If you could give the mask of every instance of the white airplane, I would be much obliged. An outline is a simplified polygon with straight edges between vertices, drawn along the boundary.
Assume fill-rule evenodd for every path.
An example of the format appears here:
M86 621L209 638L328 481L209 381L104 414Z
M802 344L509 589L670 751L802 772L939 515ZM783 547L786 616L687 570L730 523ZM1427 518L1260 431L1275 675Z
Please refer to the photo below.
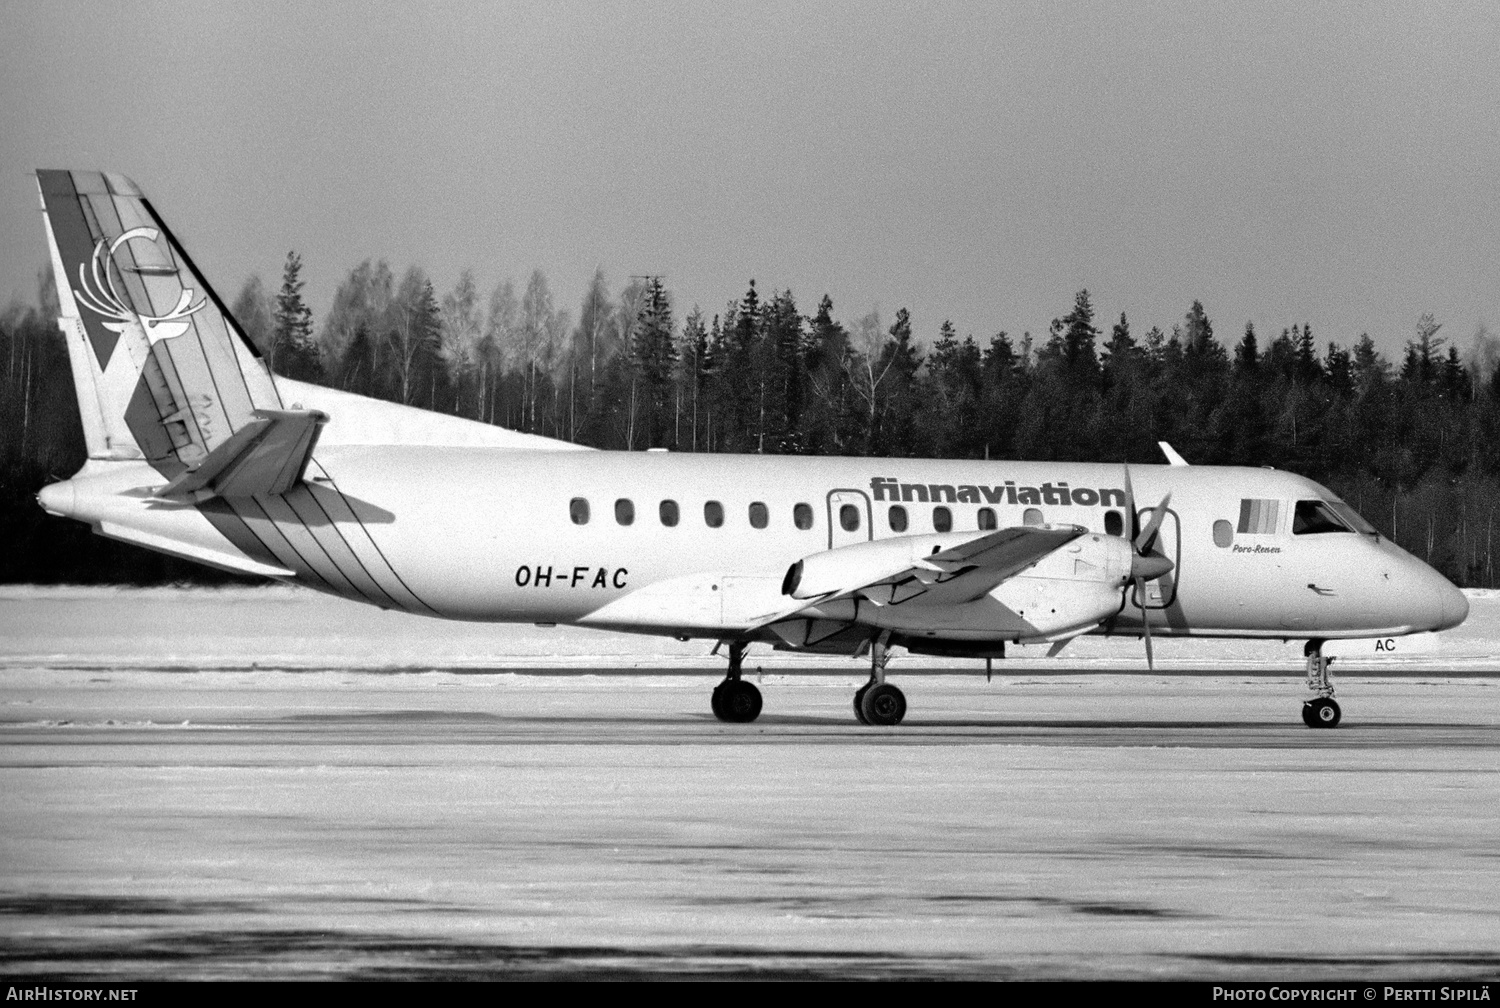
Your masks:
M725 722L753 721L762 697L740 674L747 646L871 657L872 678L854 697L855 715L865 724L896 725L905 715L905 697L885 676L893 646L919 654L990 659L1004 657L1006 644L1052 643L1052 654L1083 633L1143 637L1149 668L1152 636L1305 639L1309 690L1302 717L1310 727L1335 727L1341 718L1322 645L1332 639L1387 638L1457 626L1469 612L1465 597L1437 572L1381 536L1348 505L1313 481L1273 469L1189 466L1167 448L1170 465L1136 467L1133 479L1156 505L1139 508L1130 471L1121 465L600 451L274 377L139 188L117 174L44 170L37 177L88 454L80 473L37 494L47 512L87 522L100 534L231 571L263 575L386 608L449 619L572 625L727 644L729 674L713 691L711 709Z

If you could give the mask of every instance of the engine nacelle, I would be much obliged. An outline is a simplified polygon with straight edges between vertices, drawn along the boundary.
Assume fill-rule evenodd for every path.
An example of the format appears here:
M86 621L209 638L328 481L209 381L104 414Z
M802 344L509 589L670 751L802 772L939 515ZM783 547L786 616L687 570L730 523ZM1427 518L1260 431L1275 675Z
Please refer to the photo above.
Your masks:
M1124 587L1129 581L1133 551L1127 539L1092 533L1075 540L1041 559L1035 566L995 587L988 596L1016 616L1024 629L1013 638L1020 641L1053 638L1083 628L1092 627L1119 611Z
M853 544L805 557L790 566L783 581L782 592L796 599L809 599L871 583L896 574L910 567L917 560L962 541L962 535L950 533L899 537Z

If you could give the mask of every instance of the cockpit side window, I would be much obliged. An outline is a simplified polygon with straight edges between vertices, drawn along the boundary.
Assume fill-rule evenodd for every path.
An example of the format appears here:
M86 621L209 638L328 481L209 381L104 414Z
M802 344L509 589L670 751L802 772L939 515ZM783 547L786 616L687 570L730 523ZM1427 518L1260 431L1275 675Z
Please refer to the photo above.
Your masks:
M1353 531L1335 512L1328 503L1320 500L1303 500L1296 502L1293 518L1292 529L1294 535L1304 535L1341 532L1348 533Z

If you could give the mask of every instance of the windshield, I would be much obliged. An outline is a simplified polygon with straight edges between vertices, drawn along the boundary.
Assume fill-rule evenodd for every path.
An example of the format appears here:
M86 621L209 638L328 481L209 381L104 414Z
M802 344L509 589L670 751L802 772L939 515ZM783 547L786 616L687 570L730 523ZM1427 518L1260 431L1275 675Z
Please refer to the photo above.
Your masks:
M1296 502L1292 530L1294 535L1303 535L1353 531L1335 511L1330 503L1319 500L1305 500Z
M1345 502L1336 500L1327 502L1337 515L1351 528L1357 533L1372 535L1379 535L1378 531L1353 508Z

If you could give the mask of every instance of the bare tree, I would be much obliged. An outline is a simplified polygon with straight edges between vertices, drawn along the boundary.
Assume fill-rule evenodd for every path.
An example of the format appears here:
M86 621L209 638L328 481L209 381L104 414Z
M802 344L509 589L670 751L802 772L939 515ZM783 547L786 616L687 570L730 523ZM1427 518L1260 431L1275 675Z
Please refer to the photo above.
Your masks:
M336 290L332 306L325 317L319 339L323 353L329 360L341 360L355 334L362 325L369 333L379 333L386 327L393 297L394 279L388 264L384 260L374 264L366 260L353 269Z
M894 361L894 355L881 365L880 360L886 347L893 339L882 326L877 308L864 316L855 324L850 340L850 350L843 358L842 365L856 393L865 402L872 430L878 407L878 390Z
M410 404L412 400L413 382L423 352L433 335L429 328L433 321L430 317L427 296L430 283L420 267L412 266L404 274L391 305L387 339L396 376L400 403Z
M515 346L526 369L523 417L523 429L534 430L536 418L536 384L538 367L549 354L557 334L557 315L548 283L542 269L533 270L521 301Z
M482 416L484 389L476 379L481 372L482 344L485 333L478 302L478 294L472 270L465 269L461 274L455 288L442 299L440 314L440 354L454 387L461 390L474 386L474 416Z

